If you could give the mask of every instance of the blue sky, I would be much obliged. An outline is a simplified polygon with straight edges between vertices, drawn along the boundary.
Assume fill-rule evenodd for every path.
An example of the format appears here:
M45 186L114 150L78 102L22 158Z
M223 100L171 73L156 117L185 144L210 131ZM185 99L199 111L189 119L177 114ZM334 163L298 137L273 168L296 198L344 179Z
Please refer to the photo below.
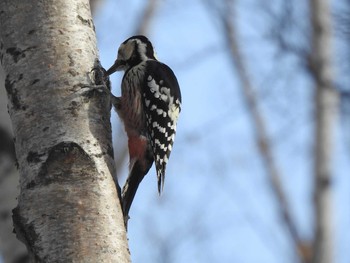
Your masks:
M172 67L178 78L182 90L183 104L174 148L167 170L164 195L159 198L157 194L155 170L151 170L140 187L131 210L131 217L128 236L133 262L234 262L247 263L264 262L269 263L296 262L296 256L286 229L279 216L274 195L270 188L266 174L254 141L254 133L250 117L244 104L240 87L229 57L218 21L199 0L187 1L162 1L150 27L148 36L154 44L159 59ZM269 37L270 17L259 8L259 1L238 1L237 20L241 45L250 73L251 79L260 98L260 109L265 118L278 166L281 170L283 183L300 236L308 240L312 238L313 228L312 195L313 143L313 86L309 77L305 74L299 59L292 54L281 54ZM95 21L102 64L107 68L113 63L120 43L133 34L146 1L110 1L101 10ZM350 189L349 176L349 145L344 144L344 130L338 125L336 131L336 140L334 160L334 218L336 263L345 263L350 261L350 230L350 214L348 205ZM288 38L300 47L307 43L308 19L304 1L299 1L291 15L296 16L302 14L305 19L298 19ZM119 94L121 74L112 77L114 94ZM277 13L282 1L269 1ZM112 118L114 128L120 123L118 119ZM122 176L128 173L124 168Z

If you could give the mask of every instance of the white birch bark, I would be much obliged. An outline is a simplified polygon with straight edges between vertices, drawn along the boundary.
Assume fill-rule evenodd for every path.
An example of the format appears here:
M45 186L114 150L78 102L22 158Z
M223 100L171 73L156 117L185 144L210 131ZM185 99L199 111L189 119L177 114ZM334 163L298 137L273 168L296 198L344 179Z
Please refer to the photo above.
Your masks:
M331 160L333 145L333 132L337 113L338 101L338 97L333 85L334 75L332 69L332 32L330 4L328 0L310 0L310 4L312 32L312 73L314 77L316 86L315 93L316 134L315 151L315 166L314 170L315 176L315 236L313 254L313 263L330 263L334 262L333 251L333 231L332 226L333 222L332 193L332 173Z
M18 206L14 210L13 219L17 236L26 244L31 259L36 262L130 262L124 224L116 187L113 180L115 174L110 123L110 103L107 96L94 92L81 93L81 87L90 83L87 73L93 68L97 53L94 28L87 0L37 1L4 0L0 1L0 38L1 60L5 73L5 85L9 100L9 111L12 122L20 176L20 193Z

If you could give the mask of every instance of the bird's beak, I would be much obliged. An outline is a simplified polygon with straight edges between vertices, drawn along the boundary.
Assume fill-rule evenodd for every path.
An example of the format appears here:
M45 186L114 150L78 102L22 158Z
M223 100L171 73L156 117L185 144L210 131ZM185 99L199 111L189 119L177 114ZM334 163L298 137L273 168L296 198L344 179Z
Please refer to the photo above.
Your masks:
M121 60L119 60L117 59L113 65L108 69L106 73L108 76L112 74L117 71L119 71L123 69L125 65L125 62Z

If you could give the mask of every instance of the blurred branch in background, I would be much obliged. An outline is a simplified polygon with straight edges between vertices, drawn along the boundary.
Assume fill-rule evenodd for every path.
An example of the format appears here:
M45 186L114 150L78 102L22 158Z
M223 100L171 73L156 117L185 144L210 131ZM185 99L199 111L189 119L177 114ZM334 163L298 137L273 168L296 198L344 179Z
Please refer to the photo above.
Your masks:
M297 20L299 16L295 14L295 3L288 1L281 1L281 8L276 11L273 4L269 1L263 1L258 4L260 8L260 10L264 13L267 20L270 21L269 26L270 28L267 37L269 40L270 38L277 48L279 55L285 56L288 55L293 55L297 57L303 67L307 68L309 64L309 43L307 43L308 37L308 32L304 25L300 25Z
M280 179L281 177L281 172L278 167L274 158L270 139L267 133L266 123L262 113L259 109L258 100L252 81L250 79L247 67L242 56L239 45L237 41L239 38L233 18L236 18L235 9L236 1L232 0L225 0L222 8L215 6L208 1L206 1L211 11L215 12L219 19L228 48L229 54L240 81L243 95L248 111L250 114L255 133L255 140L266 170L272 190L275 195L281 217L286 226L293 241L296 253L298 254L301 262L307 262L308 260L300 248L304 242L299 237L296 225L291 214L287 199Z
M334 86L334 74L332 64L332 22L331 17L330 4L328 0L310 0L310 5L312 32L312 56L311 73L314 78L315 84L315 97L316 121L315 136L316 140L315 145L314 181L315 221L315 229L313 263L330 263L334 262L333 241L333 215L332 182L332 168L331 161L333 153L333 142L335 122L337 116L338 102L338 94Z
M104 4L105 0L90 0L90 7L92 15L95 16L99 10L100 7Z
M340 43L341 48L335 47L338 49L340 49L343 55L334 57L338 59L336 67L337 74L339 77L335 78L336 82L336 88L339 92L339 102L340 110L339 115L343 129L343 134L347 148L347 154L350 158L350 132L349 134L350 126L350 75L348 74L350 67L350 1L349 0L345 1L344 0L342 5L332 13L333 24L334 24L336 38Z
M138 25L135 31L135 35L147 35L150 30L152 21L154 17L158 7L160 3L159 0L148 0L145 7L142 15Z

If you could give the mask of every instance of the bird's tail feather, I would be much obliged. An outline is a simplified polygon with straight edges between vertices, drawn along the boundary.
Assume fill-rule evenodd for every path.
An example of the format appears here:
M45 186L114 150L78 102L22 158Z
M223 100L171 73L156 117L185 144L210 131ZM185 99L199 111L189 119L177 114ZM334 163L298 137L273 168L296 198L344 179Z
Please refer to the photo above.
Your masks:
M161 169L157 169L157 173L158 185L158 192L160 196L163 191L164 189L165 174L165 170Z
M127 226L127 222L129 218L129 212L134 198L139 185L143 179L146 174L147 174L153 163L153 157L149 156L145 163L138 160L132 162L129 170L130 172L122 191L122 206L124 217L124 221L126 228Z

